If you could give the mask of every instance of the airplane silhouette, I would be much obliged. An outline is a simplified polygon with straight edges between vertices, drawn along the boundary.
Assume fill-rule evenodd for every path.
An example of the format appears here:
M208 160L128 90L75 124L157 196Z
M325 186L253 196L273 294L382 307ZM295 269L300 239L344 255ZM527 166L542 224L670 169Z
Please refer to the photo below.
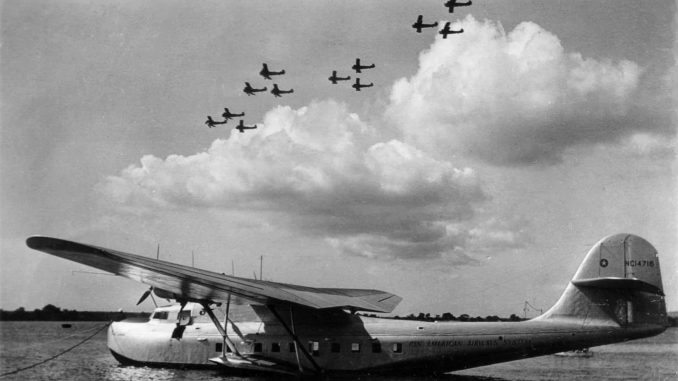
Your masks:
M419 14L417 21L411 26L416 29L417 33L421 33L423 27L424 28L429 28L436 27L438 26L438 22L436 22L432 24L427 24L423 23L423 16Z
M219 124L223 124L227 123L227 120L225 120L221 122L217 122L212 119L211 116L207 116L207 121L204 123L210 128L212 128Z
M328 79L334 84L337 84L338 81L342 81L349 80L352 78L350 76L346 77L339 77L337 76L337 72L335 69L332 73L332 77L331 75Z
M364 69L368 69L375 68L375 64L367 65L368 66L361 65L360 60L360 58L358 58L357 57L356 62L352 67L352 69L356 71L357 73L361 73L361 70Z
M238 130L239 130L240 133L244 133L244 130L249 129L256 129L257 127L256 125L252 126L246 126L245 127L244 122L242 119L239 121L239 125L234 128Z
M359 89L366 87L372 87L373 85L373 83L365 84L361 84L360 82L360 78L356 78L356 82L351 86L357 91L362 91Z
M267 90L267 87L262 88L260 89L252 88L249 82L245 82L246 85L244 89L243 90L248 96L253 95L255 95L256 92L262 92Z
M449 0L444 4L448 9L449 13L454 13L454 8L457 7L461 7L473 5L471 0L463 3L459 3L455 0Z
M224 117L226 121L233 118L234 117L241 117L245 115L245 113L244 112L237 114L231 113L229 109L228 108L224 108L225 112L222 115L222 117Z
M281 97L281 94L285 94L292 93L295 91L293 89L287 90L280 90L277 85L278 84L274 84L274 86L271 92L275 97Z
M263 67L259 74L265 78L269 80L273 79L269 76L274 75L281 75L285 74L285 70L280 71L276 72L274 71L270 71L266 63L263 63Z
M443 39L446 39L449 34L457 34L462 33L464 32L463 28L459 30L451 30L450 27L451 22L447 22L443 28L439 32L443 37Z
M214 365L228 371L266 372L272 375L324 376L334 374L367 374L371 373L432 375L474 367L654 336L663 333L669 326L665 298L670 291L663 288L659 259L670 258L670 252L660 254L649 242L634 234L615 234L604 238L593 245L554 306L533 319L520 322L434 322L401 320L366 316L354 312L391 313L403 298L385 291L348 288L318 288L237 277L83 243L41 236L31 236L25 241L29 248L143 283L155 296L176 300L173 305L156 308L150 322L112 322L109 328L107 347L120 364L152 366ZM214 311L222 302L224 315L217 317ZM557 378L567 378L568 370L555 373ZM218 268L220 262L212 261L211 268ZM615 364L603 358L603 366ZM424 283L420 292L427 293Z

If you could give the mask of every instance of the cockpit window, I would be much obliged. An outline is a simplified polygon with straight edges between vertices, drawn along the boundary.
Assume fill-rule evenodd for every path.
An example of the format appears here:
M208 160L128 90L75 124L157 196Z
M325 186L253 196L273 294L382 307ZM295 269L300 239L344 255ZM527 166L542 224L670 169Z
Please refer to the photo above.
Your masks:
M152 319L164 320L167 320L168 318L168 311L157 311L153 314Z

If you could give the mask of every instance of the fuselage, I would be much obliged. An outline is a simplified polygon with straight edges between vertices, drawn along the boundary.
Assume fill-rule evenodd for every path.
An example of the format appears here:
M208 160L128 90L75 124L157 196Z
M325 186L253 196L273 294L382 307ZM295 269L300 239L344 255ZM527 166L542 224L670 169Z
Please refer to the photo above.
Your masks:
M227 328L228 336L242 355L264 359L296 369L299 361L305 369L312 370L317 366L324 372L398 372L419 373L444 372L616 342L658 334L664 330L664 326L647 324L622 328L615 324L584 324L580 322L536 319L523 322L425 322L371 317L342 313L331 323L314 323L312 318L300 316L295 328L299 341L313 358L315 365L300 352L297 358L293 339L278 322L259 319L254 311L245 311L241 305L238 319L232 316L235 326L229 323ZM216 328L206 316L194 313L201 307L192 308L192 322L185 326L180 339L172 338L178 310L177 306L164 310L158 309L147 323L117 322L109 328L108 347L121 362L163 366L210 365L209 359L220 356L223 351L229 351Z

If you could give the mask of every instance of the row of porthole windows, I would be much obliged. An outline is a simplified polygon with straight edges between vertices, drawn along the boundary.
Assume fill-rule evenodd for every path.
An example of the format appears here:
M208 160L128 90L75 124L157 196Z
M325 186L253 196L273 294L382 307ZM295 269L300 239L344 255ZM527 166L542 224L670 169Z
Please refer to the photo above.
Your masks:
M320 342L314 341L309 341L308 345L308 349L311 354L315 356L320 356ZM371 344L371 353L382 353L382 348L381 343L377 341L373 341ZM341 353L341 343L336 342L332 342L330 346L330 353ZM403 353L403 347L402 343L393 343L390 350L394 353ZM351 343L350 350L353 353L361 353L361 343L355 342ZM270 351L274 353L281 352L281 345L277 342L272 342L271 344ZM253 348L253 353L259 353L263 352L263 343L259 342L255 342ZM288 350L290 353L294 353L296 349L295 342L288 342ZM215 350L217 352L222 352L223 347L221 343L216 343ZM230 352L230 348L227 347L227 352Z

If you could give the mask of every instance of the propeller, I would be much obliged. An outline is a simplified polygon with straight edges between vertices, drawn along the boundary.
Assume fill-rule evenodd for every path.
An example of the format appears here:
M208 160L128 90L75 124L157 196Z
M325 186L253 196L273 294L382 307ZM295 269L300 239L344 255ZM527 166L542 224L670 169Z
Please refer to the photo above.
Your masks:
M141 297L137 303L137 305L141 304L144 301L150 296L156 308L157 306L157 304L153 296L152 295L153 290L154 290L152 286L150 288L143 293Z

